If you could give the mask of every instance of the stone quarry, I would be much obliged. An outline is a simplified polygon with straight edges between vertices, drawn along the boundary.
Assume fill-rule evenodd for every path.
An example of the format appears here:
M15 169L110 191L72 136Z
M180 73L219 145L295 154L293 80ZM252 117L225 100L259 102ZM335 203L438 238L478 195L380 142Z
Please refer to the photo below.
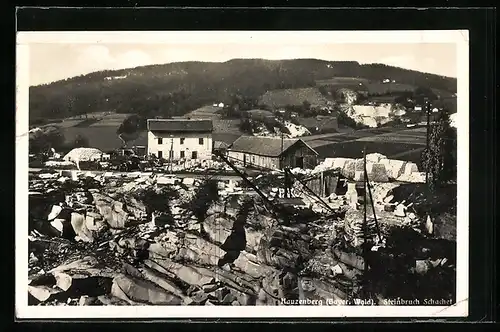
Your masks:
M373 206L367 208L367 231L362 232L363 210L354 183L349 183L347 193L324 197L322 202L304 198L307 204L272 205L242 183L242 179L226 180L183 178L138 172L126 174L56 171L49 173L29 173L29 274L28 297L30 305L283 305L282 299L340 299L348 302L367 294L379 304L388 298L404 297L426 298L431 294L440 298L454 298L456 254L454 203L425 198L420 183L404 185L383 180L417 172L413 166L370 155L369 177L373 176ZM336 159L329 163L360 179L358 161ZM268 175L260 175L259 186L266 197L278 192L275 183L264 181ZM368 238L372 246L367 255L362 249ZM442 206L450 209L436 211L437 202Z
M425 172L420 172L416 163L401 160L389 159L383 155L378 153L366 154L366 164L368 176L370 181L379 182L388 182L393 181L413 183L425 183ZM357 181L363 181L363 171L364 163L363 159L341 158L326 158L323 162L316 167L312 172L313 174L328 170L335 169L339 170L347 178Z

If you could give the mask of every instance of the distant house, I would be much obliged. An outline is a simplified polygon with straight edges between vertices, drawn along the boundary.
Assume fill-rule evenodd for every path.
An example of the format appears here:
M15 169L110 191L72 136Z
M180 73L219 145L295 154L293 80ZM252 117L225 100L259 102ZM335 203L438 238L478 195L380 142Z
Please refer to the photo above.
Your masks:
M228 151L228 155L230 159L241 162L246 167L252 167L270 169L280 169L284 167L294 168L311 169L317 165L317 159L318 153L301 139L284 139L272 137L240 136L230 147Z
M191 159L206 160L212 158L212 149L213 145L212 140L213 125L212 120L190 119L180 119L148 119L147 123L148 135L148 143L147 148L148 154L153 154L160 158L175 160L186 159Z

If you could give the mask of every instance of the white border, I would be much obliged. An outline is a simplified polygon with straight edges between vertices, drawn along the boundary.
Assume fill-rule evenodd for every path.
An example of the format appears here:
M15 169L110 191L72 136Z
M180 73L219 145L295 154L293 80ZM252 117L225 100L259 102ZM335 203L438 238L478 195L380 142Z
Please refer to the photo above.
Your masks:
M16 256L15 272L16 276L15 296L16 318L21 319L155 318L298 318L355 317L463 317L468 315L468 251L469 247L468 238L469 136L469 35L467 30L449 31L258 31L244 31L134 32L22 32L17 34L16 79L17 83L16 98ZM457 209L457 304L449 307L409 306L374 307L302 306L252 306L242 307L225 306L223 310L217 306L190 307L186 306L131 306L75 307L27 306L28 266L26 260L28 256L27 226L28 214L28 137L29 43L144 43L148 44L161 43L213 43L215 39L220 43L252 44L274 43L278 40L282 43L300 41L305 44L334 43L455 43L457 47L457 101L458 167L457 200L460 204Z
M211 44L216 43L249 44L277 44L296 43L299 39L301 44L348 43L456 43L468 41L468 31L462 30L442 30L422 31L418 30L406 31L400 31L153 31L149 32L133 31L94 32L82 31L32 32L19 32L17 38L18 44L41 43L112 43L117 44L138 43L149 44L160 43Z

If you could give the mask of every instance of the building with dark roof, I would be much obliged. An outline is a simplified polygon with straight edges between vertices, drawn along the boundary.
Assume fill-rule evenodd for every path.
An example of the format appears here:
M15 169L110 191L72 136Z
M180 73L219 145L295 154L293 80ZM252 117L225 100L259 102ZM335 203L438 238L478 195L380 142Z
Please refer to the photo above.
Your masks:
M234 161L241 162L246 167L252 167L268 169L296 168L311 169L317 165L317 159L318 153L301 139L284 139L272 137L240 136L230 147L228 153L229 158Z
M319 115L315 117L303 118L297 118L297 123L309 130L311 134L320 133L332 133L337 132L339 128L338 121L336 116L327 116Z
M212 139L213 125L212 120L202 119L194 119L178 118L176 119L148 119L147 123L148 137L148 153L167 160L178 160L195 159L204 160L212 158Z

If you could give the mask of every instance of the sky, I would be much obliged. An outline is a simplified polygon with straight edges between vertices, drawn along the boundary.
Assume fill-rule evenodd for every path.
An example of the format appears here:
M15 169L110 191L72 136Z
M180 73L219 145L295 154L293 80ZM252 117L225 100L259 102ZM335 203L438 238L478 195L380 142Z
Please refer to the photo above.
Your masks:
M185 61L194 61L221 62L236 58L291 59L304 58L313 58L331 61L357 61L361 63L380 63L430 73L452 77L457 77L457 66L456 43L428 43L358 44L354 43L342 44L325 43L308 45L297 43L278 43L271 45L247 45L234 43L208 44L171 43L159 44L129 43L125 44L107 43L29 43L30 63L30 85L38 85L97 71L131 68L139 66Z

